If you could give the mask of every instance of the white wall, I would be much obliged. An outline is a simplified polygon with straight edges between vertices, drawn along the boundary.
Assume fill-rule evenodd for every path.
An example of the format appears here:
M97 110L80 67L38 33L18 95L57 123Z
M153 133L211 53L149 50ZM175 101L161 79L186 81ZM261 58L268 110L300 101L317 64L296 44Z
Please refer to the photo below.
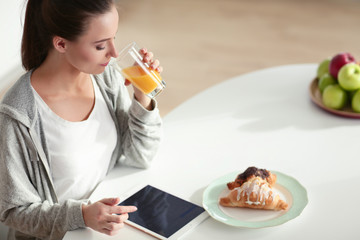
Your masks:
M2 0L0 2L0 90L9 85L13 81L20 75L22 71L20 53L22 32L22 28L25 10L26 0L12 0L8 1Z

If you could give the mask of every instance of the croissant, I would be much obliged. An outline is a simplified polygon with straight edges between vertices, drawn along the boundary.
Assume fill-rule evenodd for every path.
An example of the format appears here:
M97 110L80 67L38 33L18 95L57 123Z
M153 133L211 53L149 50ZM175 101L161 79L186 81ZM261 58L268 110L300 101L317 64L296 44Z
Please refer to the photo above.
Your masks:
M228 196L220 199L220 205L228 207L243 207L257 209L280 210L285 210L288 208L288 204L285 201L281 200L278 194L274 193L269 183L265 180L260 177L253 177L248 181L242 184L242 186L234 189L228 194Z
M256 177L260 177L263 179L264 179L272 186L275 184L276 180L276 175L265 169L259 169L255 167L249 167L243 173L239 174L233 182L226 183L229 190L242 186L243 183L249 181L251 178Z

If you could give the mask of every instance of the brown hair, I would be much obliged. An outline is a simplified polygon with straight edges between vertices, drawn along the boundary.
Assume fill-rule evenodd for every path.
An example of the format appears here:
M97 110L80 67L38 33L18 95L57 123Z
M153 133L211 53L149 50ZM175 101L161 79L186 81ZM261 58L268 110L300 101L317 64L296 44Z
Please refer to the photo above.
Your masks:
M114 0L28 0L26 9L23 34L21 48L22 65L27 70L35 69L41 65L45 59L49 51L52 47L52 39L55 35L66 39L70 41L75 41L80 35L86 31L88 23L91 17L108 12L114 3Z

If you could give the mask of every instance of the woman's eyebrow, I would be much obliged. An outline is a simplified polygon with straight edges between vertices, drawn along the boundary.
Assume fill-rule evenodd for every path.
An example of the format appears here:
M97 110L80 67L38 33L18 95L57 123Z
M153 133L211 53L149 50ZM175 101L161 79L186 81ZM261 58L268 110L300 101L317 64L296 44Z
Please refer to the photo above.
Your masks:
M94 44L106 41L110 40L112 38L107 38L105 39L104 39L93 42Z

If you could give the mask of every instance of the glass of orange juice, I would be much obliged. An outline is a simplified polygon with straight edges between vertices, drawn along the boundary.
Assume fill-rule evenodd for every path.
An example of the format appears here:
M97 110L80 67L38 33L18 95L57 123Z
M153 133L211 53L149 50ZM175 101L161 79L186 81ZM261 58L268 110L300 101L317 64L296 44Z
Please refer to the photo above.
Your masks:
M145 94L151 98L155 98L159 94L162 92L166 85L165 82L157 71L150 68L148 64L143 62L143 58L140 53L139 54L140 49L134 41L120 51L119 55L116 59L112 64L115 68L117 70L137 88Z

